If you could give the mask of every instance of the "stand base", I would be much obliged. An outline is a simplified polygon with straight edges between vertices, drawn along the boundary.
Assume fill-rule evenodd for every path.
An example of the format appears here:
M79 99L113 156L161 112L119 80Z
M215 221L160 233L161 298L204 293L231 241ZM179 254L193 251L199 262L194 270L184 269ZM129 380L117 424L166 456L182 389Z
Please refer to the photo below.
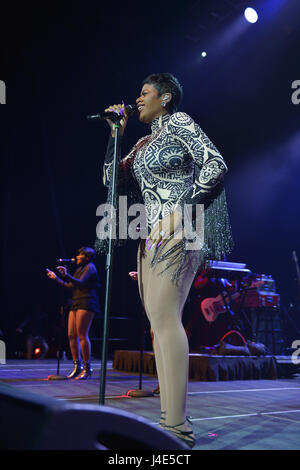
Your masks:
M47 380L66 380L68 379L67 376L53 375L49 375L47 378Z
M126 394L126 396L135 397L147 397L152 396L154 395L152 391L142 390L143 389L138 389L136 390L129 390Z

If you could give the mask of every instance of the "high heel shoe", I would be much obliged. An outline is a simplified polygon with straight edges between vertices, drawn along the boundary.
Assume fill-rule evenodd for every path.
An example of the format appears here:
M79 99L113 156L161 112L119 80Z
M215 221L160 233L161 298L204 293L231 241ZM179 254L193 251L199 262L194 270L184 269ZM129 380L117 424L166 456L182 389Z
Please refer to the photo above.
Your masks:
M83 361L83 369L81 373L79 375L75 377L75 380L84 380L91 376L93 372L93 370L89 361Z
M164 427L166 426L165 421L166 423L166 411L161 411L161 415L160 420L158 424L160 427ZM186 422L187 420L189 424L192 425L192 420L191 422L192 416L187 415L189 416L186 416Z
M79 375L82 372L83 368L80 360L75 360L73 361L74 367L72 371L67 377L68 379L72 379Z
M184 422L174 426L163 425L165 430L170 432L176 437L182 441L191 448L193 448L196 442L195 436L193 432L193 430L187 431L183 430L185 429L179 429L187 422Z
M161 411L161 415L160 420L158 424L159 426L164 428L165 427L166 415L166 411Z

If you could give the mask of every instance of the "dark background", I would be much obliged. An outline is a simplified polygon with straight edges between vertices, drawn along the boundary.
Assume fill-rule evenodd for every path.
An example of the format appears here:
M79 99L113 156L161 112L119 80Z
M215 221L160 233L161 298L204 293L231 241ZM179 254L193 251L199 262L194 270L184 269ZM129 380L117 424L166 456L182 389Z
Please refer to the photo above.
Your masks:
M102 185L101 175L108 134L107 123L88 123L85 116L101 111L110 104L122 101L132 103L138 97L142 80L151 72L172 72L183 85L184 97L181 108L195 119L222 153L229 167L225 182L235 244L230 261L245 262L253 272L273 275L284 305L297 301L297 276L292 251L298 252L300 243L299 196L300 146L300 106L292 103L292 82L300 78L299 54L300 46L300 4L298 0L224 1L105 2L89 1L13 2L1 7L0 22L1 53L0 79L5 81L7 89L7 104L1 106L1 313L0 326L8 343L9 352L13 352L13 332L21 320L40 302L49 315L51 326L55 324L61 301L61 289L45 277L45 268L55 269L57 257L72 257L80 246L94 244L97 206L105 201L106 192ZM125 248L116 250L113 280L112 314L128 316L132 321L132 336L136 339L141 309L136 283L129 279L128 271L136 269L136 242L129 242ZM132 117L123 144L123 154L149 129ZM255 24L248 24L243 17L243 9L250 4L258 9L260 20ZM102 306L105 292L105 257L99 256L96 261L102 282L100 295ZM207 51L207 58L200 57L203 50Z

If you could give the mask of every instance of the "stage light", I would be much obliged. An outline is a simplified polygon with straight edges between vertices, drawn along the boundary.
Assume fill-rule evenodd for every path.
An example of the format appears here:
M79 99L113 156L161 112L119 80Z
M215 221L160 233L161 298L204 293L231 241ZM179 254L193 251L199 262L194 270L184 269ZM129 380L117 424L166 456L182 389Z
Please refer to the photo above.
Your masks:
M201 54L202 57L206 57L207 55L207 54L204 50Z
M38 347L34 349L34 356L39 356L40 352L41 354L41 349Z
M249 7L245 9L244 14L245 17L248 22L252 23L256 23L258 19L258 15L256 11L253 8Z

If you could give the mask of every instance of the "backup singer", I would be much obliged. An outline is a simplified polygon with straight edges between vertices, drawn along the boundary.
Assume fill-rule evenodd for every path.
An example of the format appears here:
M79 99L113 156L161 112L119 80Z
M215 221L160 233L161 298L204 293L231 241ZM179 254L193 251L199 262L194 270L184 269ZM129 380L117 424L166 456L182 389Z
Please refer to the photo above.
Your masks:
M151 133L140 139L125 158L119 163L117 190L119 195L126 195L131 203L143 202L147 220L147 237L141 240L138 250L137 259L139 292L153 331L156 365L160 389L161 411L160 425L178 437L191 447L196 443L191 423L186 416L186 404L188 377L188 341L181 319L183 308L196 272L209 259L221 259L232 250L232 239L222 178L228 169L221 155L199 126L186 113L177 111L182 95L182 89L177 79L169 73L149 75L143 82L141 92L137 100L140 121L151 126ZM183 209L186 204L204 204L204 246L190 250L188 235L180 236ZM112 121L108 120L111 130L104 165L104 183L108 188L108 203L112 204L111 176L115 133L115 127ZM124 134L128 118L124 104L115 104L105 110L124 114L120 124L120 135ZM98 252L107 252L107 240L103 231L94 244Z
M83 380L91 376L93 371L90 360L91 356L91 347L88 334L95 314L100 312L97 290L99 283L98 275L96 267L92 261L95 256L95 251L91 248L87 247L83 247L78 250L76 258L77 269L72 277L64 266L60 266L57 268L63 278L61 280L53 271L47 270L47 276L51 279L56 280L61 286L72 289L72 302L69 313L68 324L68 333L70 348L74 365L74 368L68 377L69 379ZM80 356L80 349L83 361L83 365Z

